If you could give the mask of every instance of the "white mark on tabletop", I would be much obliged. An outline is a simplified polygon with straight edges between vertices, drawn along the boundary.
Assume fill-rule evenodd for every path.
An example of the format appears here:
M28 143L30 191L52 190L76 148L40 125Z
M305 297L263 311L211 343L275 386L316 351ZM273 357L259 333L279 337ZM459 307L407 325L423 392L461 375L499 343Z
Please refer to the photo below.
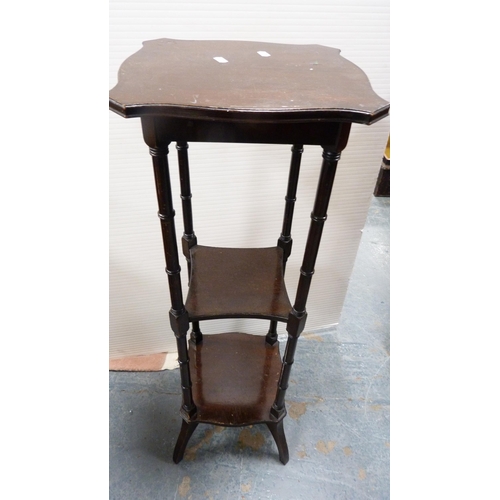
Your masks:
M257 51L258 54L263 57L269 57L271 56L268 52L264 51Z
M220 63L226 63L229 61L225 59L226 58L219 56L215 56L217 57L213 57L214 60Z

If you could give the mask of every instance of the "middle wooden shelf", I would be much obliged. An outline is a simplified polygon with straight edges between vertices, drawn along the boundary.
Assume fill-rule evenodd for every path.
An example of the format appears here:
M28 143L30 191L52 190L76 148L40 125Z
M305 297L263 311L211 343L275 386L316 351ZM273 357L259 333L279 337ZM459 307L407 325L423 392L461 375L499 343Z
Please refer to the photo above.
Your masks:
M280 247L260 248L221 248L196 245L190 249L191 270L190 283L185 305L190 321L227 318L249 318L266 319L286 322L292 308L285 286L283 270L283 251Z

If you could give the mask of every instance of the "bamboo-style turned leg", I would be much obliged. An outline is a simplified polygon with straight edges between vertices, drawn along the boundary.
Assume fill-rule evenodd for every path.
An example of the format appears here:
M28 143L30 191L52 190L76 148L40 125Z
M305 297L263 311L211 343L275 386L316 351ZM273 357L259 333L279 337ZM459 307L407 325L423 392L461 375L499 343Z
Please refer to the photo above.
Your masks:
M193 223L192 203L191 202L192 196L190 182L188 151L189 146L187 142L178 141L176 146L178 157L180 185L183 215L184 231L182 239L182 243L183 253L187 261L189 280L191 279L191 262L190 249L197 244L197 239L194 232ZM199 322L193 322L190 340L196 344L202 342L202 333L200 329Z
M292 244L291 231L292 226L294 209L296 200L296 195L300 170L301 159L303 151L303 145L299 144L294 144L291 149L292 153L289 174L287 192L285 199L285 206L282 230L280 237L277 244L283 249L284 255L284 265L286 262L291 253Z
M195 344L199 344L203 340L203 336L200 327L200 322L198 321L193 321L192 324L192 329L190 338L191 339L189 340Z
M298 339L304 329L307 316L306 304L323 229L324 223L327 218L327 212L338 162L341 154L332 148L324 147L322 166L313 211L311 215L311 222L302 265L301 272L294 305L288 319L287 325L288 339L285 351L276 397L270 413L276 418L282 417L286 410L284 401Z
M191 201L192 197L190 182L189 164L188 157L188 149L189 147L187 142L177 142L176 148L178 155L179 172L182 204L184 229L182 244L183 252L189 263L190 257L189 251L193 246L197 244L197 239L194 232L193 225L193 220L192 205Z
M159 210L158 215L160 219L162 232L164 249L172 308L170 310L170 323L176 339L180 369L182 392L182 412L188 420L196 414L196 407L193 401L189 368L189 361L186 338L189 325L188 315L183 304L179 259L176 241L174 218L175 214L173 207L171 186L168 161L168 147L150 148L150 153L152 157Z
M291 230L298 183L303 146L302 144L296 144L291 147L292 154L290 166L287 191L285 199L285 206L281 236L278 240L278 246L283 249L283 273L285 270L286 263L291 253L292 243ZM266 341L271 345L275 344L278 338L277 333L277 321L271 320L269 331L266 337Z

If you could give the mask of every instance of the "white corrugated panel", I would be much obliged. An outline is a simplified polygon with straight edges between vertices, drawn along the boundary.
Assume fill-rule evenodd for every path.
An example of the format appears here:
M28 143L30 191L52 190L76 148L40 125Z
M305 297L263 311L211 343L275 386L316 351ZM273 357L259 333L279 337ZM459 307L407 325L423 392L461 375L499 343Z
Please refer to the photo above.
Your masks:
M388 0L295 2L273 1L172 2L167 0L140 2L110 0L110 88L115 85L119 65L130 55L140 49L142 41L157 38L202 39L227 39L302 44L314 43L340 48L344 56L362 68L368 76L375 91L389 101L389 4ZM175 350L175 340L169 326L168 313L170 306L151 162L147 148L143 141L139 119L124 119L110 112L110 358ZM195 232L202 245L247 247L274 245L280 234L290 155L290 146L219 144L189 144ZM389 118L370 126L353 125L349 143L340 162L307 307L309 314L307 330L338 323L348 283L389 132ZM305 146L292 233L294 243L292 255L287 265L286 282L290 297L293 303L321 162L321 147ZM203 332L240 331L251 333L266 333L268 324L254 320L221 320L202 323ZM175 146L171 145L171 160L178 238L182 235L182 222ZM184 265L184 293L187 289L187 278Z

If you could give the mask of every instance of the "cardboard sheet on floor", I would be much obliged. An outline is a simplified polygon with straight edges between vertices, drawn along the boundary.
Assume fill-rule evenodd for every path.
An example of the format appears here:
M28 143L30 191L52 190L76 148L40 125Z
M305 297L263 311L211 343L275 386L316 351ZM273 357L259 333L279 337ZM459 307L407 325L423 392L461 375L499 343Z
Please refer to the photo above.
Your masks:
M148 355L132 356L109 360L109 371L154 371L171 370L178 367L177 357L177 353L172 353L165 352Z

